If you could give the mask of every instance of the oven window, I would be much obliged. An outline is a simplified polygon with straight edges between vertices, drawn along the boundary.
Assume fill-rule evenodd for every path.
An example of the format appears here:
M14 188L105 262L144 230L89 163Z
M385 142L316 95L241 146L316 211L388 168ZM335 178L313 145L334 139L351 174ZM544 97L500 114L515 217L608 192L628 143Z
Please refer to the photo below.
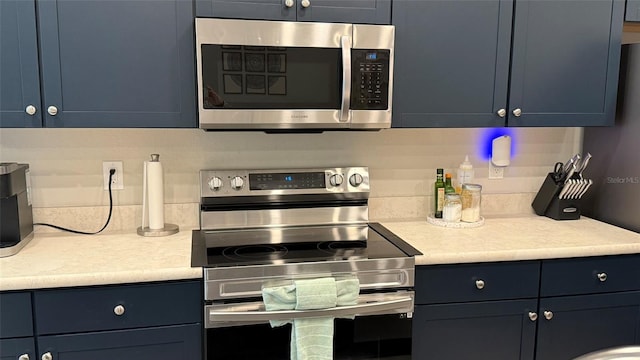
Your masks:
M341 50L336 48L265 47L232 45L201 45L202 62L202 80L203 104L205 109L225 108L236 109L339 109L341 97L342 67Z
M411 319L396 314L361 317L354 319L335 319L334 348L334 360L375 360L411 360ZM207 360L259 359L264 360L286 360L290 358L290 342L291 328L290 324L280 327L272 328L267 324L261 324L224 328L206 329Z

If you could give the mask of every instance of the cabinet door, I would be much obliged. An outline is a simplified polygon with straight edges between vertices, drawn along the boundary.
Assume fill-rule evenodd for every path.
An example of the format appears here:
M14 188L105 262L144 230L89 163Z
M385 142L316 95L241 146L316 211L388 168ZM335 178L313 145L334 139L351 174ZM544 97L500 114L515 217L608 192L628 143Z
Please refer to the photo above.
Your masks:
M200 324L150 328L131 330L85 333L64 335L44 336L38 338L38 348L41 355L49 351L54 359L77 360L84 360L88 359L97 360L155 360L159 359L188 360L201 359L201 341L202 333Z
M297 2L302 0L291 0L290 7L286 5L285 0L196 0L196 15L199 17L210 17L267 20L279 20L296 21L296 16Z
M551 298L541 298L540 303L540 316L538 332L536 355L538 359L551 360L567 360L596 350L625 345L640 344L640 291L631 292Z
M0 127L42 127L42 112L40 98L40 89L36 29L35 2L31 0L1 0L0 5ZM27 114L28 108L33 111L33 115Z
M36 355L34 339L30 337L26 338L8 339L0 339L0 360L22 360L25 358L19 358L24 355L29 356L25 359L36 359L35 355Z
M627 0L626 3L625 21L640 21L640 0Z
M622 18L625 4L619 0L582 0L578 1L517 1L515 10L508 126L580 126L613 125L617 92L618 75L621 45ZM519 117L512 115L517 108L523 113Z
M393 127L478 127L505 126L505 119L496 113L507 106L507 96L511 26L513 2L508 0L450 1L437 0L433 1L393 1L392 22L396 27L393 111Z
M529 319L529 312L536 312L537 299L524 300L496 301L487 302L432 305L422 305L416 306L413 319L412 358L417 359L464 360L488 359L495 360L533 360L536 325L536 321Z
M188 1L175 0L121 1L96 0L56 1L38 1L38 11L43 97L44 108L56 107L45 114L45 125L50 127L196 127L195 109L194 32L192 4Z
M0 338L8 338L27 337L33 335L33 323L32 308L31 293L27 292L9 292L5 293L0 293Z
M297 12L297 21L304 21L331 22L351 23L390 24L391 20L391 0L309 0L309 6L305 8L301 6L302 0L297 0L299 4Z

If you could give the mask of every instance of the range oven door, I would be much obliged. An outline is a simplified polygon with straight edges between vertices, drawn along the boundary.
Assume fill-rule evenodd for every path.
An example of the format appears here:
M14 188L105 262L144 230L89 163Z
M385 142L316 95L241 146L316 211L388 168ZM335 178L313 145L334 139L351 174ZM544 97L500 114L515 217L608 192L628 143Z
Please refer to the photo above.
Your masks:
M411 290L388 293L361 294L357 305L318 310L300 311L292 310L267 312L261 302L256 302L209 305L205 307L205 326L206 360L239 359L284 360L290 357L291 324L272 328L267 321L323 316L334 317L334 359L338 360L357 359L411 360L411 341L413 301L414 294Z
M199 120L201 128L210 130L285 129L330 129L367 128L374 129L390 127L394 26L288 22L199 18L196 21L196 45L198 81Z

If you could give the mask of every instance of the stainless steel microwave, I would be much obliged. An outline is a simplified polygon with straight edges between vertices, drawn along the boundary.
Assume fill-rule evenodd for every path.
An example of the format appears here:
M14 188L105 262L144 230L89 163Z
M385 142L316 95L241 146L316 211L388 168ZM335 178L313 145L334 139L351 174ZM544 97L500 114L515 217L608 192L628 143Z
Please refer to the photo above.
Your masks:
M393 77L394 38L395 28L389 25L370 25L335 23L291 22L196 18L196 39L199 127L206 130L376 130L390 127Z

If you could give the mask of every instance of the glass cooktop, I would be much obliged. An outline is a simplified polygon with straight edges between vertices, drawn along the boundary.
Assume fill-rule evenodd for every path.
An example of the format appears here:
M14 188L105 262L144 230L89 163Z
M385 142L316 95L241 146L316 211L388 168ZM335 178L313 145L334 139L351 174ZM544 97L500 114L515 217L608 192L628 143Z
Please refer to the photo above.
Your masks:
M419 253L381 225L376 223L367 225L303 227L213 231L207 230L193 230L193 241L192 266L217 267L284 264L306 262L398 258L413 256Z

